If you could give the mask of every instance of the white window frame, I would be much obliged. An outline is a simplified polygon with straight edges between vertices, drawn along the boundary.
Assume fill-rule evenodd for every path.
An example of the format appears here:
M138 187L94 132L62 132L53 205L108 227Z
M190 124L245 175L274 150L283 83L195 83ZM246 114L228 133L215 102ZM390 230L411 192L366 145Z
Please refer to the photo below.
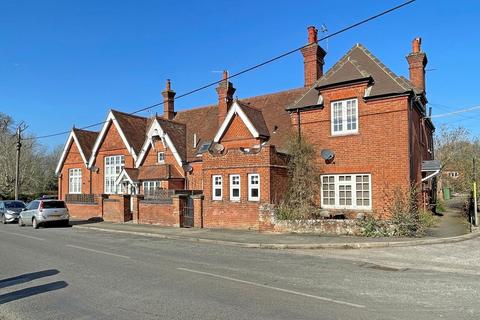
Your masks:
M165 152L161 151L157 153L157 163L163 164L164 162L165 164Z
M160 181L152 180L148 180L150 181L143 181L142 183L143 195L148 195L146 196L152 195L153 192L151 191L160 190L160 189L161 184Z
M79 168L71 168L73 169L69 169L69 194L81 194L82 192L82 170Z
M260 201L260 175L258 174L248 174L248 200L251 201ZM256 189L258 190L258 194L256 197L252 196L252 190L253 190ZM252 179L254 178L257 178L256 183L253 183Z
M354 134L358 133L359 127L359 123L358 110L359 108L358 103L358 99L351 99L336 101L331 101L331 135L334 136ZM348 109L352 107L352 104L354 104L355 108L353 116L348 114ZM348 125L355 123L355 128L348 129ZM339 117L340 121L336 123L334 122Z
M372 183L371 174L365 173L361 174L346 174L324 175L321 176L321 207L328 209L342 209L365 210L372 210ZM324 178L331 179L332 176L334 179L334 205L325 203L327 197L324 197L324 191L331 191L331 189L327 190L323 190L324 182ZM352 205L340 205L340 185L345 186L351 186L351 195ZM368 195L369 205L357 205L357 191L368 191ZM362 190L357 190L357 177L362 177L362 181L364 176L368 176L368 189L363 189L363 185L365 182L361 182L358 184L362 184ZM348 176L352 177L350 181L340 181L340 176Z
M223 179L222 175L212 175L212 200L222 200L223 196ZM216 194L215 190L220 190L220 194L218 197Z
M230 197L230 201L235 202L239 202L241 198L241 178L239 174L233 174L229 176ZM238 189L238 196L234 196L232 192L236 189ZM238 184L234 184L235 177L236 178L238 178Z
M117 185L116 186L116 181L121 172L125 165L125 155L114 155L112 156L108 156L104 158L104 190L105 194L114 194L118 193L119 189Z

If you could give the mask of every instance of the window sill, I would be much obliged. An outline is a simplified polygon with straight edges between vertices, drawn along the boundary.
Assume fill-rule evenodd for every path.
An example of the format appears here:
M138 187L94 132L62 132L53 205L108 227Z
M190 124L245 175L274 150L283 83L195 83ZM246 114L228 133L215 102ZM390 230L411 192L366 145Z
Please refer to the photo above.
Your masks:
M357 131L357 132L346 133L332 134L328 137L332 138L339 137L352 136L356 136L361 134Z

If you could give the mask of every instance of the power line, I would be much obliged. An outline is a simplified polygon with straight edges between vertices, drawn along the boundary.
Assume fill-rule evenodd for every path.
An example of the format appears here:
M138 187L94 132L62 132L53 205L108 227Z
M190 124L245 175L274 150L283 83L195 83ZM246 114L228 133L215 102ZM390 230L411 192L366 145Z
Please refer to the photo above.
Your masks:
M480 109L480 105L478 106L476 106L468 108L458 110L441 114L436 115L432 115L431 118L437 118L453 116L457 116L462 114L462 113L475 111Z
M417 0L410 0L401 4L355 23L323 37L317 40L316 43L331 38L345 32L390 13L408 5L416 1ZM229 78L234 78L246 73L254 70L276 61L292 54L302 49L311 45L311 43L286 52L260 63L242 70L229 76ZM200 87L176 96L175 100L177 100L195 93L204 90L220 83L224 80L222 79L204 85ZM68 134L72 131L65 131L41 136L28 138L24 139L24 140L48 138ZM159 106L164 104L163 101L129 113L133 115ZM80 129L88 129L106 123L106 121L104 121L79 128Z

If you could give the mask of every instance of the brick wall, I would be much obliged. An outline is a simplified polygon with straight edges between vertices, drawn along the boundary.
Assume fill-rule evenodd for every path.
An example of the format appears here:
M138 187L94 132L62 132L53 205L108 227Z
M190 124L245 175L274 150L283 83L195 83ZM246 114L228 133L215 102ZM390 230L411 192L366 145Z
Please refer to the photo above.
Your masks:
M65 195L69 193L69 170L79 168L82 172L82 193L90 193L90 172L87 168L81 156L78 147L74 141L69 148L67 152L67 156L64 162L61 172L61 178L59 178L59 184L58 193L59 199L65 200Z
M132 156L131 156L115 126L111 124L108 129L104 140L101 144L94 165L99 168L98 172L92 174L92 193L97 194L104 193L104 175L105 165L104 158L108 156L123 155L125 156L125 168L134 168L134 161Z
M325 109L301 112L301 127L302 135L317 148L316 152L318 165L322 174L359 173L370 173L372 181L372 210L378 215L382 215L390 204L388 195L392 194L397 187L408 188L410 180L409 138L408 127L409 118L408 111L409 105L407 96L403 96L376 100L364 101L363 97L366 89L366 83L342 88L335 88L322 91ZM342 136L332 136L331 129L331 101L349 99L358 98L359 122L359 133ZM321 149L330 149L335 152L335 162L327 165L320 156ZM292 114L292 124L297 125L297 114Z
M164 226L179 226L179 219L178 215L174 215L173 204L167 204L153 203L145 201L139 201L138 223L143 224L156 224Z
M104 199L103 204L103 220L111 222L124 222L132 220L132 215L130 212L130 196L126 195L109 195L109 199Z

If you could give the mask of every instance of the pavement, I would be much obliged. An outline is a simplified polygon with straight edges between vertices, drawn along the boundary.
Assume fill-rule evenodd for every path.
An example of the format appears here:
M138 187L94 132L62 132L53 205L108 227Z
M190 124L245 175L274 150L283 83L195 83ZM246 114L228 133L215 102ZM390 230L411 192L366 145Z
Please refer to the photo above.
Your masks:
M120 319L307 319L479 319L480 273L480 238L449 244L363 250L267 250L147 237L132 234L103 232L81 228L20 228L16 225L0 225L0 319L44 320L57 319Z
M438 220L436 226L428 230L426 237L420 238L410 238L380 237L376 238L352 236L335 236L308 234L287 234L263 233L255 231L237 230L207 229L163 227L154 225L144 225L128 223L114 223L94 221L72 221L74 228L86 228L91 230L136 235L150 237L227 245L252 248L275 249L322 249L341 248L345 249L366 248L398 247L450 243L468 240L480 236L480 233L469 233L468 225L461 215L461 207L463 203L463 198L455 198L446 203L446 212Z

